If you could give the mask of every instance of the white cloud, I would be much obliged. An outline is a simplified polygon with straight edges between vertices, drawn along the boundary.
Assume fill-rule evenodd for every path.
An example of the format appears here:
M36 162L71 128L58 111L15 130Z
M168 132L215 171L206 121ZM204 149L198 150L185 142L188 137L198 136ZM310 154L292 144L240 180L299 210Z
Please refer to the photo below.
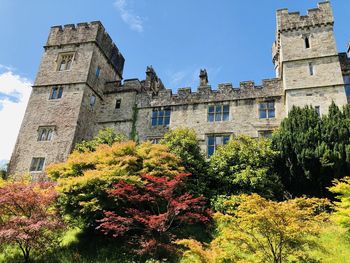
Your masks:
M0 121L1 125L0 134L0 160L9 160L15 144L20 127L31 91L31 81L16 74L11 71L12 67L1 66L0 68L5 69L5 72L0 73Z
M130 29L131 29L138 32L143 32L143 20L140 16L136 15L132 9L128 8L128 4L126 0L116 0L114 3L114 5L117 9L120 14L121 17L124 22L129 25Z

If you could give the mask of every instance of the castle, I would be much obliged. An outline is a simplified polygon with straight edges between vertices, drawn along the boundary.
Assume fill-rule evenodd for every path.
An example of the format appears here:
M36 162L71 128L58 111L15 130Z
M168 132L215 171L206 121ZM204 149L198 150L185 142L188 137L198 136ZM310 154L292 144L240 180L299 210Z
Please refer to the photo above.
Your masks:
M94 137L100 129L111 127L117 132L141 141L150 140L155 143L170 129L178 127L189 127L196 130L202 151L209 157L217 146L226 143L230 135L246 134L253 137L269 136L287 114L293 105L299 106L312 105L319 114L327 113L328 108L332 101L341 106L347 103L346 89L350 81L350 61L346 53L338 53L333 30L334 20L330 2L320 2L317 8L310 9L305 17L296 12L291 13L286 9L278 10L276 16L276 37L272 49L272 60L275 66L276 78L263 80L261 85L257 85L252 81L241 82L239 87L234 87L229 83L219 84L215 90L209 85L206 69L199 72L199 86L196 92L192 92L190 88L180 88L175 95L170 89L166 89L152 67L147 67L145 79L122 79L124 58L100 22L83 23L52 27L44 51L39 69L8 169L10 174L30 172L33 177L43 174L44 167L51 163L65 161L77 142Z

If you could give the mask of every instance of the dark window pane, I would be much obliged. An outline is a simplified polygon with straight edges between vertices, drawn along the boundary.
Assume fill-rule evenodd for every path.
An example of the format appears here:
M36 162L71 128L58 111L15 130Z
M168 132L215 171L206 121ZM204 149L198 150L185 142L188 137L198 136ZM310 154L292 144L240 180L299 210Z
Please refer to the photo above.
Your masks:
M223 121L228 121L229 119L229 113L228 112L224 112L223 115Z
M208 146L208 155L209 157L213 155L214 151L214 146Z
M260 110L259 113L259 117L260 119L264 119L267 118L267 115L265 110Z
M153 111L152 114L152 118L157 118L158 112L159 111Z
M214 145L215 143L215 141L214 136L208 136L208 145Z
M214 113L210 113L209 115L208 113L208 122L213 122L214 120Z
M56 99L57 97L58 88L57 87L53 87L52 90L50 99Z
M156 126L157 124L157 118L152 118L152 126Z
M230 137L231 136L223 136L223 144L227 144L228 140L229 142Z
M170 123L170 117L165 117L164 123L165 125L169 125Z
M165 112L165 116L168 117L170 117L170 110L166 110Z
M163 117L164 115L164 111L159 111L158 114L159 117Z
M216 107L215 105L215 112L217 113L221 113L222 109L222 106L221 105L217 105Z
M274 118L275 116L275 110L269 110L268 113L268 118Z
M121 104L121 99L116 99L116 101L115 108L118 109L120 108ZM152 115L152 117L154 113L153 111Z
M350 85L345 85L345 89L347 97L348 96L350 96Z
M215 112L214 111L214 106L209 106L208 108L208 112L211 113Z
M164 121L163 117L158 117L158 125L163 125L163 119Z
M222 119L221 120L222 116L221 113L216 113L215 117L215 121L221 121Z
M57 97L59 100L62 96L63 92L63 87L60 87L58 93Z
M259 109L266 109L267 107L267 103L260 103L259 105Z
M228 113L229 111L229 105L224 105L223 108L223 112L227 113L226 112Z
M274 102L269 102L268 105L269 110L270 109L274 109Z

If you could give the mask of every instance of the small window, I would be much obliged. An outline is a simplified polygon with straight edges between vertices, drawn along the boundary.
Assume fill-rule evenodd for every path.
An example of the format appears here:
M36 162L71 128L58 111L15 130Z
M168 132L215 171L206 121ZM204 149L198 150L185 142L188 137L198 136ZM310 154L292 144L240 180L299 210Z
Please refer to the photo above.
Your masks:
M208 157L212 156L217 148L219 146L227 144L230 138L230 135L208 135L207 138L207 153Z
M310 62L309 65L309 73L312 77L313 76L315 72L313 63Z
M160 144L160 142L162 138L158 137L159 138L152 138L148 139L150 140L152 144Z
M51 141L53 136L54 131L54 127L39 127L38 132L38 141Z
M262 131L258 131L258 137L261 138L272 138L272 131L270 130L264 130Z
M99 78L101 69L102 68L98 67L97 66L95 74L97 78Z
M315 106L315 110L318 116L320 116L320 106Z
M60 54L59 56L58 63L59 61L58 69L59 71L63 71L68 70L71 68L72 63L74 54L72 53L68 53L70 54Z
M170 122L171 109L163 109L165 110L157 109L153 109L152 115L152 119L151 122L152 126L169 126Z
M93 107L94 107L94 106L96 102L96 96L95 95L91 95L90 98L90 106Z
M34 157L32 160L30 168L30 171L34 172L35 171L42 171L44 166L45 158L41 157Z
M304 40L305 44L305 48L307 49L310 48L310 42L308 37L305 37Z
M50 97L49 99L51 100L56 99L60 99L62 97L63 91L63 87L58 87L56 86L51 89Z
M121 99L116 99L115 109L120 109L121 105Z
M259 118L262 119L268 119L275 118L275 105L274 101L269 101L265 102L259 103Z
M229 120L229 105L225 105L220 104L216 105L212 105L208 106L207 119L208 122L212 122L227 121Z

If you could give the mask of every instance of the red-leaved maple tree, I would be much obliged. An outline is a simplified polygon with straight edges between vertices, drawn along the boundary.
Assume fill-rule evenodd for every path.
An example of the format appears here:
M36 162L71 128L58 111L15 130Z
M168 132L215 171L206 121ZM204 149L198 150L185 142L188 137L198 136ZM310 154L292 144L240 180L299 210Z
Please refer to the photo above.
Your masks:
M23 254L24 262L29 262L31 251L45 251L54 245L57 231L63 228L63 223L59 218L52 206L57 194L52 183L45 182L37 183L14 182L8 183L0 187L0 244L11 244L18 245Z
M103 219L98 221L100 226L96 227L106 234L111 234L115 237L127 237L129 244L133 245L135 252L141 255L146 254L153 254L158 253L159 249L171 252L174 248L171 242L177 238L177 234L185 224L206 223L210 221L210 211L205 210L205 202L204 197L196 197L184 191L185 186L183 182L184 177L189 176L189 174L179 174L173 178L148 175L141 176L146 182L144 185L140 186L121 181L115 185L113 189L109 191L110 196L115 197L119 208L115 211L105 211Z

